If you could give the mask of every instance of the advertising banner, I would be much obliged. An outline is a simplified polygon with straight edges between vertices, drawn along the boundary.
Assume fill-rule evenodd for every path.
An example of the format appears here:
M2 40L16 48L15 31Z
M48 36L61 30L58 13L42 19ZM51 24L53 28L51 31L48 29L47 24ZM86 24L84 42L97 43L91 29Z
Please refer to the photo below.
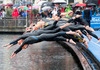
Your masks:
M100 29L100 15L98 16L92 16L92 19L90 23L90 26L95 29Z

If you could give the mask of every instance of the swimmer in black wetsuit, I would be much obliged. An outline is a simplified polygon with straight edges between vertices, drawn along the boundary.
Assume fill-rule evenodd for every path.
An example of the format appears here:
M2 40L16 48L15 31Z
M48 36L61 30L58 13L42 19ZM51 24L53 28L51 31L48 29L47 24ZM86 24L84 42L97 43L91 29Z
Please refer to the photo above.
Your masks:
M17 53L21 51L24 45L26 45L28 47L29 44L32 44L37 43L43 41L67 41L64 37L63 39L61 38L58 39L57 37L65 35L67 35L67 32L61 32L61 33L47 34L42 34L39 36L30 36L24 40L22 44L11 56L12 59L15 55L16 56ZM83 44L87 47L88 47L87 43L83 40L79 42L85 43ZM81 38L81 37L80 36L80 38Z
M23 35L17 39L8 44L3 46L4 47L8 46L9 45L10 45L9 48L14 45L18 43L19 40L24 39L30 36L37 36L44 33L55 33L68 26L72 24L70 23L71 24L66 24L57 28L54 30L48 30L51 29L55 28L55 27L57 23L60 18L59 18L57 19L56 20L53 24L54 25L48 26L49 27L42 29L44 30L38 30L31 33L28 33ZM75 34L78 35L74 32L71 32L70 30L69 34ZM79 17L78 15L77 17ZM67 31L67 30L66 29L66 31Z
M80 17L75 19L71 19L71 21L73 21L75 23L75 25L80 26L80 25L83 25L87 30L81 30L82 33L88 37L89 40L91 40L92 38L91 36L92 36L98 40L97 43L100 42L100 38L96 34L92 33L95 32L93 28L89 27L88 22L84 20L82 17ZM73 28L75 28L73 27ZM90 36L90 35L92 35ZM71 11L72 12L72 11ZM70 26L69 26L70 27Z

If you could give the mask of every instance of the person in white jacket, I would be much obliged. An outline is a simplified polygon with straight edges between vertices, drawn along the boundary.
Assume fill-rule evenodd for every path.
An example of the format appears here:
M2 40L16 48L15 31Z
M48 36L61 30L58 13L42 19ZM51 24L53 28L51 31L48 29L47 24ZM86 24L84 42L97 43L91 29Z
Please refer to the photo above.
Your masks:
M55 16L57 15L57 9L55 7L53 11L52 10L52 15Z
M6 15L6 13L4 9L3 9L1 13L2 13L2 16L0 17L4 18Z

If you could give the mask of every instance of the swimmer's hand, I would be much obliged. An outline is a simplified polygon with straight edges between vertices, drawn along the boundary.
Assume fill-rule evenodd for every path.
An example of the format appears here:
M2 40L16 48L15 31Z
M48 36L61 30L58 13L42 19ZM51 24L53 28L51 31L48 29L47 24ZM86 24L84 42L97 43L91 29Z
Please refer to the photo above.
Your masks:
M12 43L10 46L5 49L8 49L14 45Z
M14 58L16 55L16 53L13 53L11 56L11 58Z
M11 44L7 44L2 46L2 47L6 47Z
M78 18L82 16L83 15L77 15L74 17Z

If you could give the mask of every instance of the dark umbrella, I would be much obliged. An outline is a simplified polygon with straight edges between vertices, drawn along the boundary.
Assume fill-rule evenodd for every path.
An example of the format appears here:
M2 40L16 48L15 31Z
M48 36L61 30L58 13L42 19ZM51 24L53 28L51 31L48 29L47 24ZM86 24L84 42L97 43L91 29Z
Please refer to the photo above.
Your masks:
M11 7L19 7L21 5L14 5Z
M87 7L92 7L92 6L96 7L96 4L92 3L87 4Z
M79 4L79 2L75 2L77 3L74 3L70 6L75 7L76 4Z
M33 3L29 2L28 1L27 5L31 5Z
M60 7L66 7L68 5L66 4L61 4Z
M41 5L41 9L42 8L46 6L48 6L53 7L53 3L51 2L45 2Z
M54 0L53 3L56 4L66 4L66 1L62 0Z
M26 5L28 3L25 1L19 1L21 2L17 2L20 3L22 5Z
M53 9L49 6L46 6L42 8L42 11L48 11L49 9Z

